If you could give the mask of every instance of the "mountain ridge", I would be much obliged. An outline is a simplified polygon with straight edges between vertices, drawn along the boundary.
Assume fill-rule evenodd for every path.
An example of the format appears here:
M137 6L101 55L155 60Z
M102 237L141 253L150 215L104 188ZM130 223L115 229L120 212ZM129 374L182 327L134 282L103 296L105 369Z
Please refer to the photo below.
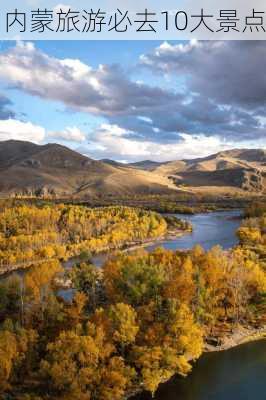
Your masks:
M97 195L102 194L106 195L115 194L119 195L135 193L156 193L167 192L175 189L174 184L169 180L161 176L157 176L144 171L132 171L127 168L117 167L92 159L64 146L56 144L37 145L30 142L12 141L0 142L0 168L1 172L0 181L0 193L10 194L33 195L37 193L46 194L53 194L73 196L86 195Z
M97 196L171 193L180 191L195 192L221 191L265 193L266 183L266 151L262 149L235 149L223 151L204 157L163 162L148 160L126 164L111 160L95 160L57 143L50 143L42 145L24 141L10 140L0 142L0 194L13 195L55 194L59 196Z

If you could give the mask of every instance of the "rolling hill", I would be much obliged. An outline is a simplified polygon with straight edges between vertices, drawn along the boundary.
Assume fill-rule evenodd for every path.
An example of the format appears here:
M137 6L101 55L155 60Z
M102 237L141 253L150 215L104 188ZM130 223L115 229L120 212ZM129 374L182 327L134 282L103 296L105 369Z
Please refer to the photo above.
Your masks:
M0 143L0 195L38 195L55 194L59 196L72 196L76 197L97 196L145 194L165 194L179 191L198 192L215 192L219 193L236 192L265 193L266 185L266 152L262 150L234 150L221 152L208 157L189 160L181 160L162 163L147 160L131 164L124 164L110 160L96 161L58 144L38 145L28 142L9 140Z
M94 195L105 195L114 194L121 195L135 193L155 193L168 192L176 189L173 182L164 176L141 170L135 170L117 165L112 165L99 161L93 160L61 145L56 144L38 145L28 142L17 141L9 140L11 141L0 142L0 193L8 195L13 194L31 195L32 194L46 194L50 193L60 195L70 195L79 197L87 194Z
M178 187L185 186L195 191L214 190L221 191L221 189L228 190L241 190L253 192L264 192L266 187L266 151L259 149L245 149L243 150L236 149L217 153L208 157L195 159L169 162L164 164L153 170L153 172L162 176L167 177L173 181Z

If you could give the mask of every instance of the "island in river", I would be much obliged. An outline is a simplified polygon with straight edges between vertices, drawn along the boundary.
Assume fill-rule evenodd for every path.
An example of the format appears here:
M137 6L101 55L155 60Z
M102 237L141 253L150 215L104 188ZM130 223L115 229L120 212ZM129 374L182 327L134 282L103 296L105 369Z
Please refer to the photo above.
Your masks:
M260 316L263 305L264 275L260 253L256 254L248 248L248 239L253 247L256 240L258 249L262 246L263 224L254 220L241 227L238 236L246 245L230 248L238 243L234 232L240 222L240 212L236 210L228 213L211 213L193 216L194 233L169 240L165 239L160 243L161 249L151 244L144 250L120 252L102 260L103 268L96 268L88 262L75 262L69 274L75 291L70 302L65 302L55 289L55 279L60 269L60 264L52 260L27 270L19 279L14 275L1 284L2 323L0 333L0 357L4 357L0 365L10 365L9 369L1 370L5 393L14 398L16 390L22 390L34 399L89 398L93 392L93 399L111 399L119 400L141 389L155 393L159 384L168 380L177 373L191 377L190 369L198 366L194 361L198 359L203 349L203 341L217 340L215 348L220 349L222 344L217 341L237 330L241 321L255 329L255 325L262 326ZM114 224L104 217L98 226L93 212L89 214L93 229L99 233L105 227L111 241L128 238L133 227L135 238L141 222L141 231L158 233L165 230L164 222L156 214L119 210L107 209L107 213L114 212L119 224ZM75 220L88 212L79 208L67 209L56 208L55 222L61 227L60 238L68 237L72 241L89 233L89 225L78 225ZM14 229L31 231L32 227L23 223L23 219L11 220L7 211L4 227L6 239L11 231L13 235L9 249L14 245ZM34 208L31 216L33 224L40 223L46 227L54 223L45 217L48 210L43 214ZM125 229L120 217L126 215L129 220ZM32 243L42 243L42 237L33 237ZM22 246L28 238L21 237L18 245ZM116 229L117 236L110 235L110 229ZM199 221L200 227L196 226L195 218ZM203 246L195 245L197 240ZM96 243L89 241L90 247ZM224 248L214 247L219 244Z

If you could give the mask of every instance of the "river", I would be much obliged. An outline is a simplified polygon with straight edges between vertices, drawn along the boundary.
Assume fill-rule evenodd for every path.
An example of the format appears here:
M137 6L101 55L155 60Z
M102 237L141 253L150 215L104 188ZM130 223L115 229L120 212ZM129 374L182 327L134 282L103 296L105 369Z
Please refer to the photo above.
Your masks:
M193 232L186 234L175 239L162 242L151 245L145 246L146 251L151 251L157 247L160 246L170 250L183 249L189 249L198 244L202 246L206 250L208 250L215 245L219 245L225 249L231 248L237 244L237 240L236 231L240 225L242 212L241 210L231 210L227 211L220 211L208 213L202 213L194 215L170 214L182 219L188 220L193 226ZM92 258L93 263L100 268L108 256L104 255L97 255Z
M231 210L229 211L220 211L209 213L201 213L199 214L186 216L178 214L174 214L176 217L187 220L193 225L193 232L173 240L163 243L163 247L171 250L180 249L189 249L198 244L202 246L206 250L208 250L215 245L219 245L225 249L235 246L237 243L236 231L240 224L241 210ZM154 245L152 246L148 246L147 249L151 250L159 245Z
M241 210L231 210L227 211L220 211L208 213L202 213L194 215L172 214L179 218L188 220L193 226L193 232L179 237L173 240L168 240L144 247L147 251L151 251L159 246L172 250L181 249L189 249L198 244L202 246L206 250L208 250L215 245L219 245L225 249L231 248L237 244L237 240L236 231L240 224L242 212ZM109 254L100 254L92 257L93 264L100 268L104 264ZM68 301L72 299L74 293L73 289L63 289L58 292L64 299ZM75 259L70 259L65 264L65 268L70 268L78 261Z
M233 349L221 352L207 353L202 356L197 362L189 376L185 378L176 376L166 383L161 385L155 395L153 399L154 400L266 400L266 340L259 341L241 345ZM131 400L152 400L151 396L146 393L142 393Z
M228 211L220 211L208 213L202 213L194 215L172 214L179 218L188 220L193 226L193 232L186 234L175 239L168 240L151 245L148 245L144 248L148 251L151 251L159 246L172 250L181 249L189 249L198 244L202 246L206 250L208 250L215 245L219 245L225 249L230 248L237 244L236 230L240 226L242 210L230 210ZM97 267L101 267L107 259L108 254L100 254L92 257L92 261ZM75 291L72 289L62 289L57 292L66 300L71 300ZM78 258L74 258L64 262L64 267L68 269L78 262ZM19 271L15 271L5 275L5 278L14 275L24 275L28 270L21 270Z

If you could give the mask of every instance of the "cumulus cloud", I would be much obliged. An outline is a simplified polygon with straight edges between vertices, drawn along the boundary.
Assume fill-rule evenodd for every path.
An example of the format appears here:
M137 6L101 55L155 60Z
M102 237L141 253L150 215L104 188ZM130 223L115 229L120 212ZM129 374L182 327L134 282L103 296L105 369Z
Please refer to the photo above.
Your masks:
M83 132L78 128L74 126L75 127L66 127L64 130L60 131L52 131L48 132L47 136L56 139L63 139L63 140L76 142L78 143L83 142L86 140L86 136L84 132Z
M266 59L265 42L256 43L224 42L193 42L175 45L164 43L152 52L141 57L140 64L151 72L151 82L153 73L167 74L173 85L150 86L142 81L131 79L121 67L116 65L99 65L96 69L76 59L53 57L39 50L31 43L20 43L0 54L0 77L14 87L44 99L59 101L70 109L103 117L108 122L98 130L88 146L92 149L95 145L99 154L109 154L118 155L118 146L124 160L127 157L145 157L151 155L162 158L162 153L157 153L156 146L166 153L167 158L174 152L176 158L184 149L189 152L188 146L196 146L195 138L200 138L205 148L220 148L226 141L233 148L237 142L241 145L254 138L264 140L266 136L265 100L266 76L262 68ZM68 141L84 143L86 137L79 129L74 127L57 132L49 132L48 136ZM181 88L177 83L181 78L185 83Z
M24 122L13 119L0 120L0 141L13 139L29 141L40 144L52 141L66 141L68 146L73 149L90 157L98 159L109 158L125 162L139 161L145 159L149 159L157 161L165 161L188 158L203 157L217 152L235 147L234 141L226 141L218 136L208 136L204 134L193 135L185 133L180 133L178 139L172 143L157 142L156 140L135 138L135 132L126 129L115 124L110 124L106 123L102 124L94 131L86 135L78 127L66 127L64 130L56 132L48 132L42 127L29 122ZM265 147L265 143L262 139L256 142L244 141L237 147Z
M203 134L195 135L190 135L185 133L181 133L178 142L169 144L162 143L158 143L154 141L148 140L139 141L132 138L132 132L124 129L117 125L103 124L94 132L90 135L88 144L80 146L77 150L83 153L100 159L109 158L121 161L125 161L129 162L147 159L158 161L165 161L189 158L202 157L224 150L234 147L233 142L223 140L217 136L207 136ZM250 146L251 143L243 142L241 147Z
M42 142L45 136L45 128L35 125L30 122L24 122L13 119L9 119L7 120L0 120L0 141L8 140L12 139L15 140L30 141L36 143Z
M30 141L35 143L39 143L48 142L52 139L52 141L62 141L69 142L66 144L73 147L75 144L85 142L87 138L85 133L75 126L71 127L67 127L61 131L47 131L44 127L34 124L30 122L25 122L15 119L10 119L4 120L0 120L0 141L8 140L12 139L15 140Z
M118 65L100 65L96 70L76 59L59 59L51 57L35 48L33 43L20 43L13 48L0 55L0 76L10 82L16 87L43 98L60 101L67 106L77 110L96 114L113 115L129 114L160 106L163 101L171 102L179 100L179 96L156 87L152 87L129 80L123 70Z
M189 132L195 133L197 129L209 135L216 135L237 141L243 141L251 139L262 139L266 137L265 123L260 122L265 121L266 89L266 75L264 69L264 65L266 61L266 42L244 41L205 41L199 42L194 40L184 44L177 44L163 43L152 52L140 57L140 64L155 73L164 74L171 80L182 77L184 81L185 93L191 93L192 101L186 104L178 121L191 122L183 128ZM176 124L175 117L168 120L170 131Z
M261 107L265 105L266 101L265 93L266 89L266 76L264 66L266 62L266 45L264 41L205 41L199 42L194 40L189 43L173 45L166 42L162 44L150 54L142 55L140 60L142 65L150 68L155 71L174 74L178 75L182 74L187 77L187 87L192 91L213 99L218 102L223 104L238 105L245 108L256 107Z

